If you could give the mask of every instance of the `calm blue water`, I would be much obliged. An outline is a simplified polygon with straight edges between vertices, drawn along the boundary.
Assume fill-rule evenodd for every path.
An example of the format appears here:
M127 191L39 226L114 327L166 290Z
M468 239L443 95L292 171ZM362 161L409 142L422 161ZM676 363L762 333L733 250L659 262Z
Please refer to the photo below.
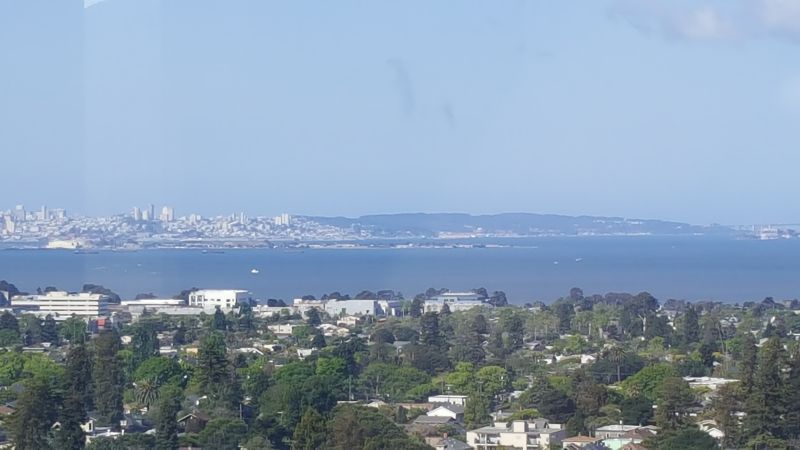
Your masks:
M639 237L541 238L503 241L525 248L316 250L290 252L279 250L229 250L222 254L204 254L198 250L155 250L132 252L101 252L97 254L77 254L67 251L39 250L0 250L0 278L14 283L22 290L35 291L36 287L55 286L61 289L77 290L85 283L103 284L127 298L146 291L167 297L189 287L240 288L252 291L257 298L292 298L306 294L320 295L332 291L354 294L362 290L395 289L409 297L430 287L447 287L454 291L484 286L490 290L504 290L514 304L534 300L549 301L566 294L573 285L583 288L586 293L649 291L662 300L670 298L734 301L762 300L766 295L781 299L800 297L800 241L755 241L700 237L668 238ZM249 273L254 267L261 272L256 275Z

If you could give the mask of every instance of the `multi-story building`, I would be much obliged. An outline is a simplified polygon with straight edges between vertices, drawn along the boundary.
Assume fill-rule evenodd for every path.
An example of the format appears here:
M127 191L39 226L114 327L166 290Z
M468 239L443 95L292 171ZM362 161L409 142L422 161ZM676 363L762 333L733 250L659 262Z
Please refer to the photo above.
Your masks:
M244 290L226 290L205 289L192 292L189 296L188 306L202 307L204 309L212 311L218 307L223 310L230 310L239 304L246 303L252 303L252 299L250 293Z
M108 309L109 297L101 294L83 293L71 293L60 291L53 291L42 295L36 295L14 296L11 300L11 307L16 310L23 310L42 317L49 314L56 320L61 321L73 316L84 318L95 318L108 316Z
M434 312L439 313L446 304L451 312L468 310L475 307L486 306L492 306L483 302L481 295L473 292L448 292L436 296L425 301L424 308L424 312Z
M566 431L564 425L551 423L545 419L536 419L532 420L516 420L510 423L502 422L495 422L494 425L471 430L466 432L467 445L474 449L481 450L494 450L500 448L512 448L522 450L537 450L550 449L552 445L559 445L566 436Z

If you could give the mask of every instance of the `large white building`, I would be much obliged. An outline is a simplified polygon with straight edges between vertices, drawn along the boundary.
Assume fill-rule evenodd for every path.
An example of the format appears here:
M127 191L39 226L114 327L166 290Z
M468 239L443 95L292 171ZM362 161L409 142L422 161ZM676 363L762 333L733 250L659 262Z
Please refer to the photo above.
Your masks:
M535 450L550 449L552 444L559 445L566 436L566 431L563 424L553 424L544 419L537 419L533 420L518 420L510 423L502 422L495 422L493 426L488 426L466 432L467 445L474 449L481 450L494 450L498 448L511 448L523 450Z
M431 312L440 313L446 303L451 312L468 310L472 308L491 305L483 302L481 295L471 292L448 292L436 296L425 301L424 306L424 312Z
M201 307L208 311L214 311L217 307L225 311L230 310L242 303L251 303L252 299L249 292L244 290L220 290L205 289L191 292L187 301L189 306Z
M109 297L101 294L83 293L71 293L60 291L55 291L40 295L15 296L11 300L11 307L16 310L24 310L33 314L44 317L49 314L56 320L61 321L73 316L84 318L95 318L108 316L108 309Z

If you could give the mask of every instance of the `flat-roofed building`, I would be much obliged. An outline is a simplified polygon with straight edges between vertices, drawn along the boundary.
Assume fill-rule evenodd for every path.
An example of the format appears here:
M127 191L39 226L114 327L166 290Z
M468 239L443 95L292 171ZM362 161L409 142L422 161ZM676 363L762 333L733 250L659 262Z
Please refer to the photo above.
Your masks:
M222 310L231 310L239 304L248 303L252 303L252 299L249 292L244 290L236 290L230 289L226 290L216 289L202 289L190 293L188 299L188 306L201 307L208 311L212 311L218 307Z
M73 316L84 318L90 318L105 317L109 315L108 304L110 299L107 295L88 293L70 293L62 291L52 291L42 295L14 296L11 300L11 305L14 310L22 310L43 317L49 314L57 321L61 321Z
M491 307L490 304L484 303L481 295L473 292L447 292L434 297L425 301L424 306L424 311L439 313L446 304L451 312L462 311L484 306Z

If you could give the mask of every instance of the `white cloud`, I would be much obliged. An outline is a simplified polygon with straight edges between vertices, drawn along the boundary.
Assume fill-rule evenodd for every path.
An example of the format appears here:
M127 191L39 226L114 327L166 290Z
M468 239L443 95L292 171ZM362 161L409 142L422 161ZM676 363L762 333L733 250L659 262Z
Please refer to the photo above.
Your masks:
M89 8L99 3L106 1L107 0L84 0L84 9Z
M763 25L767 31L789 35L791 37L800 38L800 0L759 0L759 6L760 12L759 17Z
M623 19L640 31L691 41L738 41L755 38L774 37L778 36L800 42L800 0L706 0L702 1L658 0L616 0L610 9L611 16Z

